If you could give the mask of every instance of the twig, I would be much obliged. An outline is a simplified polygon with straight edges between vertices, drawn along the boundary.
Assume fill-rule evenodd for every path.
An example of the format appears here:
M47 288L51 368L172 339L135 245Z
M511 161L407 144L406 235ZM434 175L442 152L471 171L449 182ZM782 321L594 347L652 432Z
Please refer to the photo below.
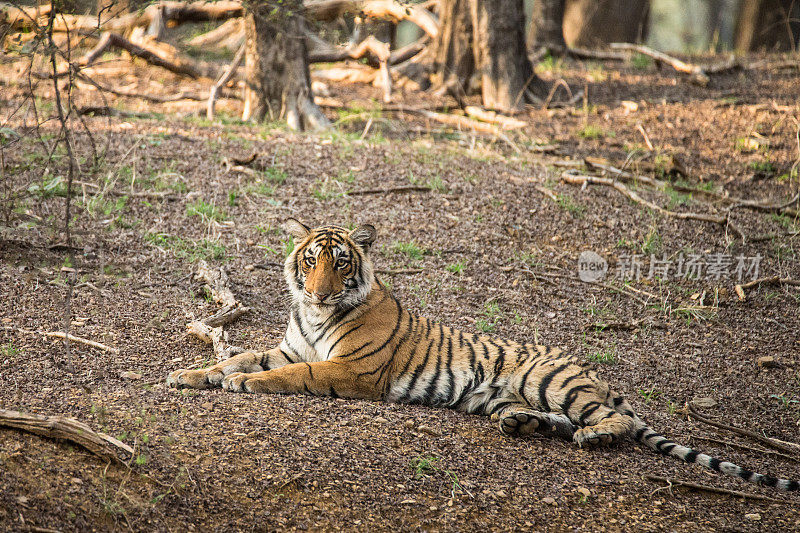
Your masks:
M375 269L374 272L376 273L389 275L412 274L416 274L421 273L425 270L421 269L410 268L406 269Z
M690 438L732 447L763 454L773 456L780 457L787 460L795 462L800 462L800 458L776 451L753 447L733 442L713 438L709 437L692 435Z
M427 186L400 186L384 189L368 189L349 191L344 194L351 196L397 193L408 192L428 192L432 190L432 188Z
M785 285L800 286L800 280L796 280L791 278L782 278L779 276L773 276L769 277L765 277L761 278L739 285L743 289L748 289L758 285L765 284L780 284Z
M558 203L559 199L557 195L551 190L541 186L535 185L534 188L541 193L553 201L553 202Z
M89 426L74 419L57 416L45 416L30 414L12 410L0 409L0 426L9 427L51 438L71 441L81 446L101 458L113 461L119 464L126 464L118 456L117 451L120 450L132 457L134 451L130 446L106 434L93 431Z
M207 105L207 117L210 121L214 119L214 109L218 91L226 84L228 83L244 58L246 49L246 44L242 44L236 54L232 62L210 90L209 93Z
M774 276L761 278L742 284L738 284L733 287L740 301L744 301L746 297L744 290L763 284L776 284L785 285L800 286L800 280L796 280L789 278L782 278L778 276Z
M677 71L685 73L690 75L693 82L704 86L708 84L710 79L700 66L685 62L661 52L655 50L646 46L628 43L611 43L610 48L617 50L625 50L640 53L667 64Z
M59 332L32 332L35 333L40 333L46 337L59 338L86 345L111 353L116 354L120 353L119 349L110 347L98 342L87 339L70 334L66 334L63 332L57 331Z
M705 485L688 482L684 482L656 475L648 474L645 476L648 480L667 483L670 488L675 487L683 487L695 490L738 497L748 499L778 503L790 503L786 500L782 500L773 498L766 496L727 489Z
M648 135L641 122L637 122L637 130L641 133L648 148L651 152L654 151L654 146L651 141Z
M755 432L711 420L700 414L689 402L688 407L691 416L695 417L699 421L712 426L755 439L765 445L788 453L800 454L800 445L790 443L767 437Z
M613 188L634 202L670 217L687 220L696 220L718 224L724 228L731 227L744 241L746 238L743 232L725 216L687 212L676 212L665 209L641 197L636 193L620 182L614 179L574 174L569 172L564 172L562 175L562 180L569 184L578 185L582 185L585 183L608 186Z

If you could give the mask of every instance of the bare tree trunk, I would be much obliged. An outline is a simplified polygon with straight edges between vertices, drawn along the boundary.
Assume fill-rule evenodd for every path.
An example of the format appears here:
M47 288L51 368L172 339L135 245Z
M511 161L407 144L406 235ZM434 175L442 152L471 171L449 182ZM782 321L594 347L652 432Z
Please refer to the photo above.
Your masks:
M565 50L566 48L563 31L563 22L564 16L565 0L536 0L534 3L530 27L527 38L527 43L529 48L540 47L545 47L552 50Z
M640 42L646 39L650 5L649 0L565 0L563 31L564 38L569 46L578 47L596 47L615 42Z
M735 31L735 48L743 52L763 49L772 50L792 50L797 48L800 37L800 3L796 0L742 0L738 13Z
M479 0L470 0L471 13L473 24L473 46L476 66L481 77L482 99L485 107L502 111L516 111L533 96L544 96L547 91L546 84L534 73L533 66L528 58L525 44L523 0L492 0L491 2Z
M469 83L475 69L475 64L473 46L473 30L469 7L469 0L443 0L440 5L440 28L438 36L431 46L431 51L433 58L433 72L434 84L445 89L460 103L464 96L468 93Z
M246 39L244 120L262 121L267 118L271 120L285 119L290 128L299 130L327 128L330 124L313 101L302 17L302 0L259 1L255 0L246 4L247 13L245 23Z

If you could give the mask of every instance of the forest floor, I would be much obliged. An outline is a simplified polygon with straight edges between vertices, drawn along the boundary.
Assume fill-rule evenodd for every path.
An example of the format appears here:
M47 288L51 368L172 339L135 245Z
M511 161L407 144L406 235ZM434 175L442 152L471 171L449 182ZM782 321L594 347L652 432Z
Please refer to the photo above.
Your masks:
M63 245L64 172L46 172L47 156L31 131L9 123L25 136L5 151L6 178L34 193L15 208L22 215L0 232L0 408L74 417L135 447L130 467L109 465L79 447L8 429L0 429L0 530L155 531L235 530L480 531L540 530L637 531L797 530L800 526L799 496L761 488L659 455L627 440L607 449L582 450L559 440L505 438L490 419L441 409L304 396L263 396L167 389L161 380L174 369L213 362L211 348L185 335L187 321L216 311L192 275L200 258L227 268L236 297L254 310L227 328L232 344L257 350L278 344L287 318L287 291L278 266L290 243L279 227L288 215L312 224L372 222L380 234L371 256L379 269L411 269L382 277L408 309L467 331L563 346L601 373L653 427L679 441L764 473L800 479L799 461L765 453L761 444L700 423L684 414L685 403L699 398L708 417L783 440L800 442L800 289L785 285L762 285L737 298L736 257L760 258L759 275L800 278L800 223L791 215L737 208L730 219L749 236L745 244L731 227L665 216L602 186L575 187L559 180L566 161L599 156L670 183L662 192L631 184L640 195L674 211L724 214L725 204L700 192L682 193L681 186L776 203L797 193L799 71L766 67L714 76L705 89L655 66L555 61L546 62L541 75L588 91L588 101L569 108L535 109L519 117L530 123L510 144L380 109L378 89L334 83L329 90L351 110L325 110L338 127L332 134L293 134L277 124L254 126L235 121L238 101L221 101L219 120L206 121L202 102L156 104L109 96L108 105L140 116L83 117L100 151L109 142L101 164L85 163L73 202L74 258ZM680 256L734 261L719 277L670 273L648 280L652 254L677 266ZM73 343L69 362L62 341L35 333L63 329L68 288L62 266L78 270L71 298L71 333L120 349L118 355ZM175 91L180 80L140 65L133 73L97 76L106 83L159 93ZM646 479L647 473L766 496L778 501L762 501L668 487ZM578 279L577 258L583 250L597 251L611 264L603 285ZM347 191L412 185L430 185L429 192L346 195ZM0 109L22 105L25 87L5 81ZM258 154L251 175L225 169L222 160ZM642 279L621 280L621 268L633 254L641 254ZM41 114L53 113L52 89L43 83L37 91ZM442 104L415 93L396 92L399 102L414 106ZM76 144L83 155L90 154L89 135L76 128ZM76 95L78 108L101 100L85 88ZM41 126L47 141L56 131L55 120ZM774 356L776 366L758 364L761 356ZM556 152L539 153L536 147L550 144ZM654 147L649 151L639 124Z

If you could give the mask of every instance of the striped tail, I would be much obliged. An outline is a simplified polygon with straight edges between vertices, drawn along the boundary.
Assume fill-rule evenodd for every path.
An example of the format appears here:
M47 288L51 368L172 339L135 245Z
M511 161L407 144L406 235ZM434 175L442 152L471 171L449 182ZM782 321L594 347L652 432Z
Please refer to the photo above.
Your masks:
M699 452L691 448L676 443L651 429L639 417L634 417L634 424L633 433L635 440L664 455L675 457L689 463L695 463L715 471L739 478L746 481L787 491L795 491L800 489L800 485L797 481L773 477L756 473L729 462L724 461Z

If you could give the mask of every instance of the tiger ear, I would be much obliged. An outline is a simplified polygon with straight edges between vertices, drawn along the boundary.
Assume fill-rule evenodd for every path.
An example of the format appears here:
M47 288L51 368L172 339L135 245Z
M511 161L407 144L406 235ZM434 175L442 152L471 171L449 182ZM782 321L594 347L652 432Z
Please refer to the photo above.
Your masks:
M295 238L299 240L303 239L310 233L311 229L307 226L301 222L294 218L287 218L283 224L283 229L290 234Z
M377 233L375 227L370 224L364 224L354 229L349 235L350 239L361 247L364 251L368 251L370 247L376 239Z

